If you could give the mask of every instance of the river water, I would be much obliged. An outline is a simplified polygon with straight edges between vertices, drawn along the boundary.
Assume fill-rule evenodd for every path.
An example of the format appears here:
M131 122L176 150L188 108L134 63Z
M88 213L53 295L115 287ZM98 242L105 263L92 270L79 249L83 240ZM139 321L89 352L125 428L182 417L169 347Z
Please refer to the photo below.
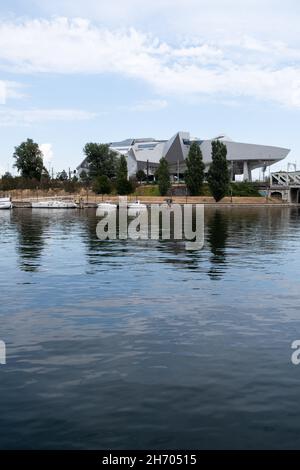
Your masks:
M181 241L99 241L96 236L97 219L94 210L74 211L28 210L0 211L0 339L6 342L6 365L0 365L0 449L141 449L300 448L300 367L291 363L291 343L300 338L300 211L296 208L265 207L249 208L205 208L205 245L201 251L186 252Z

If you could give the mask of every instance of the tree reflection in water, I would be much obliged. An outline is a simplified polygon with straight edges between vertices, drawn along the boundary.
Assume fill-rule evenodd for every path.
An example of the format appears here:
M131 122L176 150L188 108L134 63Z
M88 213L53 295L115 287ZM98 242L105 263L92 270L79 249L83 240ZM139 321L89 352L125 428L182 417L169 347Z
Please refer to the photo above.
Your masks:
M40 259L44 248L45 242L44 232L49 224L49 218L40 216L40 215L30 209L22 209L18 210L14 210L12 220L17 228L18 239L17 250L20 256L20 270L32 272L38 271L40 265Z
M209 269L208 274L212 279L220 279L224 270L224 266L226 262L226 244L228 236L228 221L227 214L225 214L220 211L216 210L212 216L207 222L208 227L208 231L207 240L210 246L211 251L212 255L210 259L211 264L211 268Z

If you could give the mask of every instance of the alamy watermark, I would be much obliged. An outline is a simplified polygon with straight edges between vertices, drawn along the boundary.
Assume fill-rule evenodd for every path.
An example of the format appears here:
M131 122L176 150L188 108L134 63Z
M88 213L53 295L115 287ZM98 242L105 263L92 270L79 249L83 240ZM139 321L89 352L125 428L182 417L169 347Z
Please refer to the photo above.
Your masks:
M300 340L296 340L292 342L291 347L291 348L295 350L292 354L291 357L291 362L295 365L299 365L300 363Z
M4 341L0 340L0 365L5 365L6 363L6 345Z
M97 237L101 240L113 240L117 239L124 240L184 240L186 250L199 250L203 248L204 244L204 204L178 204L168 203L147 205L138 203L128 203L127 197L120 197L118 211L116 205L112 204L99 204L97 211L97 216L101 218L96 229Z

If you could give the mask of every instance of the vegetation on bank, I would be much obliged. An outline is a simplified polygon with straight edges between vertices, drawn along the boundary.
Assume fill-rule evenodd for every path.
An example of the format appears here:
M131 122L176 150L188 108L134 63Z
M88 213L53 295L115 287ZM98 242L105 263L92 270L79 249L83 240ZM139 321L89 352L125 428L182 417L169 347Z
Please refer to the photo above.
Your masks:
M165 196L169 193L171 186L170 175L168 163L166 159L161 157L157 171L155 176L158 184L159 192L161 196Z
M118 162L116 176L116 189L118 194L122 195L131 194L134 190L134 186L133 181L128 179L128 173L127 162L125 156L121 155L121 156Z
M232 192L232 196L247 197L261 197L261 195L258 190L257 186L253 183L249 182L234 182L230 185Z
M137 187L135 191L135 193L137 196L156 197L160 196L159 188L157 184L153 184L149 185L142 185Z
M68 173L64 170L52 178L43 163L43 155L38 145L31 138L16 147L13 156L15 161L14 166L18 171L19 176L13 176L8 172L4 174L0 180L0 191L5 192L27 189L32 190L38 189L43 190L63 190L68 193L78 193L84 190L92 190L97 194L118 194L122 195L131 194L147 196L170 195L213 196L217 202L225 196L241 196L256 197L260 196L255 184L247 182L238 182L230 183L227 158L227 148L221 141L212 141L212 161L205 181L204 165L200 146L195 141L191 144L188 156L186 160L185 185L172 185L168 163L165 157L161 159L155 175L156 183L145 184L148 178L142 169L138 170L135 177L128 179L127 161L124 155L120 157L105 144L90 143L86 144L83 150L89 167L89 172L81 172L80 179L74 174Z
M203 162L203 158L202 153L200 147L196 142L192 142L186 161L186 166L187 168L185 174L185 182L190 195L192 196L196 196L201 194L204 181L205 173L204 175L205 166Z
M216 202L220 201L230 190L230 179L228 166L228 162L226 158L227 154L227 149L225 144L217 140L212 142L212 162L210 165L207 178L210 191Z
M257 188L256 183L244 182L232 182L229 187L225 195L225 196L230 197L230 196L237 197L262 197ZM149 185L143 185L136 188L135 194L139 196L143 196L150 197L160 196L159 188L157 184L153 184ZM170 195L177 196L185 196L187 193L184 184L176 185L171 186ZM210 191L208 183L203 183L201 191L198 195L204 197L212 197L212 193ZM189 191L187 195L191 195Z
M62 180L58 177L57 178L43 177L39 180L34 178L33 179L29 179L19 176L13 176L8 172L4 174L0 180L0 191L4 192L8 192L14 190L45 190L55 189L59 190L63 190L68 193L76 193L80 191L84 186L76 177L70 178L72 179Z

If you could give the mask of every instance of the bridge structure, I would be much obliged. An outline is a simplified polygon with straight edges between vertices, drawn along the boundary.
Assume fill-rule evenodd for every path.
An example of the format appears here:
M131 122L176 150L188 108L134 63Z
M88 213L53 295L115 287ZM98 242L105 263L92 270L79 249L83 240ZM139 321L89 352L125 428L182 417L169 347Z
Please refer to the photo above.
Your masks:
M277 172L271 173L270 177L270 181L269 196L278 198L285 202L293 204L300 204L300 171L294 171L292 172L284 171Z

